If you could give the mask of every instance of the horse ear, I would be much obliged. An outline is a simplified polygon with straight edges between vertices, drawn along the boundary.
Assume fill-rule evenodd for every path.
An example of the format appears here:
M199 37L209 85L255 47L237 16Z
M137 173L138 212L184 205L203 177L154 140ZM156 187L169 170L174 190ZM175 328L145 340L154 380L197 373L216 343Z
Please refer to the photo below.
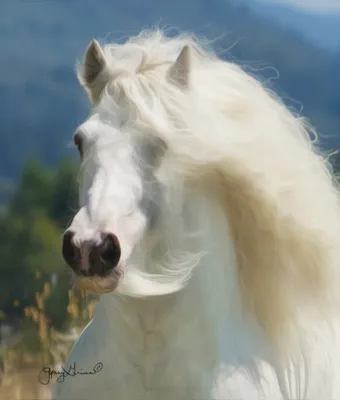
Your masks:
M81 84L85 86L90 86L104 69L106 65L106 61L104 53L99 43L94 38L90 43L85 53L85 54L82 66L82 71L78 71L78 78Z
M187 88L189 84L189 77L191 65L191 48L187 45L184 46L179 55L174 63L170 68L169 73L169 79L174 83L183 88Z
M87 49L82 63L77 71L77 76L79 81L82 86L84 86L88 93L92 102L98 101L100 95L104 87L109 79L107 72L107 62L106 57L99 43L94 38L90 43Z

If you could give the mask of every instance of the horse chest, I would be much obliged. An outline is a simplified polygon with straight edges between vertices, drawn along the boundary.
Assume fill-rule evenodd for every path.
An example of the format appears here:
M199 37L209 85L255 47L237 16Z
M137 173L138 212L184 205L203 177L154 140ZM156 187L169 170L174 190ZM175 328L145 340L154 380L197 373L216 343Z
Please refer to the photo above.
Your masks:
M209 346L204 347L198 342L192 339L192 329L187 322L186 329L177 332L171 331L167 324L158 325L159 320L154 312L144 317L138 319L140 325L132 325L135 329L127 329L115 336L103 334L104 329L97 330L97 324L92 324L82 335L76 344L65 367L66 371L76 360L77 367L87 371L92 370L94 365L100 361L103 365L102 370L96 374L89 376L69 377L56 388L57 399L75 398L105 400L123 400L140 399L157 400L161 398L165 400L186 400L204 395L208 400L210 383L204 382L212 371L213 357L207 360L206 355ZM181 326L180 320L176 323Z

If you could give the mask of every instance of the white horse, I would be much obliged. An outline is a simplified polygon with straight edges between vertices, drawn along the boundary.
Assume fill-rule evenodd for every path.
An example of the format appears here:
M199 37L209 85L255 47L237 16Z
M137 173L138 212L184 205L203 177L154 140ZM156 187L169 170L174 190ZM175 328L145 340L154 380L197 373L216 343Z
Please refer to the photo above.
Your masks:
M169 39L162 31L154 30L129 39L124 45L108 44L102 48L96 40L91 41L78 72L79 80L88 93L93 106L90 117L76 130L75 141L82 158L80 178L80 208L64 235L63 255L74 271L78 285L85 290L102 294L93 319L75 345L54 389L55 399L121 400L302 399L325 400L340 399L339 303L340 213L338 190L324 160L313 148L309 133L314 133L305 121L292 113L271 93L238 66L223 61L190 34Z

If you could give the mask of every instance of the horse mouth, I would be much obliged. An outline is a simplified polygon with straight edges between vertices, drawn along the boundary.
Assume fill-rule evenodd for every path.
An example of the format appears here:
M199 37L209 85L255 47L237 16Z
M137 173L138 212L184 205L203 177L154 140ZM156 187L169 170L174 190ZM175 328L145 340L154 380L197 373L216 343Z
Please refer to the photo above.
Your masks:
M82 291L94 294L103 294L113 292L117 287L121 278L122 274L121 268L117 267L110 274L103 277L101 276L75 276L75 286L82 290Z

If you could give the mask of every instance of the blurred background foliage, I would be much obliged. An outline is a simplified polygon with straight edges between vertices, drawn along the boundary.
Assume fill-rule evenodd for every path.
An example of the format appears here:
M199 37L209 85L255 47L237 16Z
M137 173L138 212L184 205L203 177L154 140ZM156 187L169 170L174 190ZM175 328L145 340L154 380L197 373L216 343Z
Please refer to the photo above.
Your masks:
M50 396L49 388L40 387L37 379L39 371L43 366L61 366L76 339L93 314L96 299L87 297L72 289L71 273L62 260L60 247L62 233L72 217L73 212L77 207L77 164L72 160L64 160L54 169L50 169L31 157L23 167L21 178L0 220L0 322L1 334L7 326L7 333L0 335L0 398L22 399L23 394L46 399Z
M21 316L24 308L34 303L35 293L42 290L45 282L51 282L51 300L46 311L52 325L62 327L66 317L67 291L69 287L71 277L63 262L60 249L61 235L72 215L71 211L77 208L77 186L74 162L67 160L62 162L54 172L31 158L24 166L21 179L13 196L8 205L7 211L0 220L0 275L6 279L0 279L0 306L6 317L10 319Z

